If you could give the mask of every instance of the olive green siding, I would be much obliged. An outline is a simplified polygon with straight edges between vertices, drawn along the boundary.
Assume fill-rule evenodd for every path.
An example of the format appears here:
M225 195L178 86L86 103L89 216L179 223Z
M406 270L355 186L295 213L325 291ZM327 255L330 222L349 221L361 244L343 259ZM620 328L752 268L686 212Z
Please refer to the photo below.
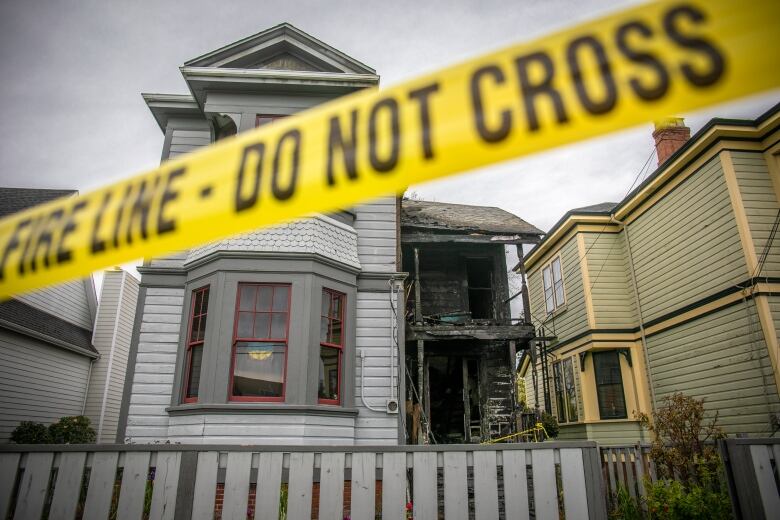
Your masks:
M559 428L558 440L587 440L587 429L585 424L574 424L572 425L560 425Z
M747 277L747 270L731 203L719 158L715 157L644 213L628 226L635 271L644 321L652 320L734 285Z
M547 317L546 312L542 279L542 268L550 263L535 265L529 276L529 288L532 317L535 324L545 326L547 336L555 334L558 342L585 331L588 327L578 249L576 239L572 238L562 246L560 250L563 279L566 302L564 308L560 308L551 316Z
M638 326L635 302L631 285L624 234L606 233L585 233L583 237L587 259L595 321L597 329L631 329Z
M618 445L633 444L637 442L643 442L650 439L648 433L641 428L638 421L632 420L626 421L606 421L594 423L567 425L561 425L558 437L559 440L593 440L598 442L603 445Z
M769 414L780 410L780 404L768 355L754 301L749 299L647 338L648 353L656 397L661 405L663 397L679 392L697 398L705 398L705 408L718 411L720 424L728 434L745 433L756 435L767 435L771 433Z
M767 164L763 154L755 152L732 152L732 159L749 227L757 256L760 260L780 208L768 170ZM761 270L760 276L775 277L780 276L780 239L776 238L768 251L767 259Z

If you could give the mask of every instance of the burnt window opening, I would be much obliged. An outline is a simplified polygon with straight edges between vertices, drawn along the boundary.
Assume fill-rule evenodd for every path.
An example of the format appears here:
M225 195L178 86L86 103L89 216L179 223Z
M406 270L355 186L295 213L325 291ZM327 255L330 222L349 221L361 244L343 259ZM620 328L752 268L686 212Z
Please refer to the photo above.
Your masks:
M493 304L494 297L493 288L493 264L491 260L487 258L467 258L466 262L469 308L472 319L495 319Z

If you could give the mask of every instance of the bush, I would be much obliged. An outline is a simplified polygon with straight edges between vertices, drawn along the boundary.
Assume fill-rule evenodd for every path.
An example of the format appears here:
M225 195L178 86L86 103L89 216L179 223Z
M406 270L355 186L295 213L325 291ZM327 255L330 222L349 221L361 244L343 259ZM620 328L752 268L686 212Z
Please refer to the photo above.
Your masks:
M556 438L559 433L559 427L557 419L552 415L546 412L541 412L541 422L547 434L551 438Z
M53 443L60 444L88 444L95 443L96 437L96 432L90 425L90 419L84 416L62 417L59 421L49 426L49 430Z
M31 421L22 421L13 431L11 435L11 442L19 444L47 444L52 443L51 435L48 429L45 425Z
M648 515L651 520L675 520L679 519L702 520L726 520L732 518L731 502L726 491L719 489L718 482L705 482L701 484L692 484L686 487L681 482L672 480L661 480L648 486L646 503Z

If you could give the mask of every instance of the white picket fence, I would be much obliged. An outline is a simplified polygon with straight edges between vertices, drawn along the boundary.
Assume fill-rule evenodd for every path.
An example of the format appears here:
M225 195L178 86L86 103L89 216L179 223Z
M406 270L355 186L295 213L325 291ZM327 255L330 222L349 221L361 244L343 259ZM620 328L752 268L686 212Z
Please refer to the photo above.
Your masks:
M0 519L53 519L96 519L139 520L215 518L215 503L222 519L277 519L286 502L287 520L332 519L407 519L407 503L411 501L414 519L552 519L603 519L607 516L600 455L595 442L551 442L547 443L480 446L471 445L375 447L284 447L163 445L0 446ZM344 503L345 484L350 490L348 503ZM218 488L223 495L220 510Z

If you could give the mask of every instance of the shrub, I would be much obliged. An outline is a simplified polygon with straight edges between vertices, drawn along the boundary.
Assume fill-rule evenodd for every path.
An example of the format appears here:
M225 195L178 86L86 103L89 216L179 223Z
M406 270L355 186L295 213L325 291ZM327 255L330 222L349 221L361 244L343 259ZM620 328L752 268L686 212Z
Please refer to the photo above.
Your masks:
M559 427L557 419L552 415L546 412L541 412L541 422L547 434L551 438L556 438L559 433Z
M625 486L619 485L617 491L613 496L612 502L614 509L610 511L609 518L616 520L640 520L643 518L641 509L636 499L631 496L629 491Z
M94 443L96 439L96 432L90 425L90 419L84 416L62 417L59 421L49 426L49 430L53 444L87 444Z
M22 421L13 431L11 435L11 441L18 444L47 444L52 442L50 433L47 427L43 424L31 421Z

